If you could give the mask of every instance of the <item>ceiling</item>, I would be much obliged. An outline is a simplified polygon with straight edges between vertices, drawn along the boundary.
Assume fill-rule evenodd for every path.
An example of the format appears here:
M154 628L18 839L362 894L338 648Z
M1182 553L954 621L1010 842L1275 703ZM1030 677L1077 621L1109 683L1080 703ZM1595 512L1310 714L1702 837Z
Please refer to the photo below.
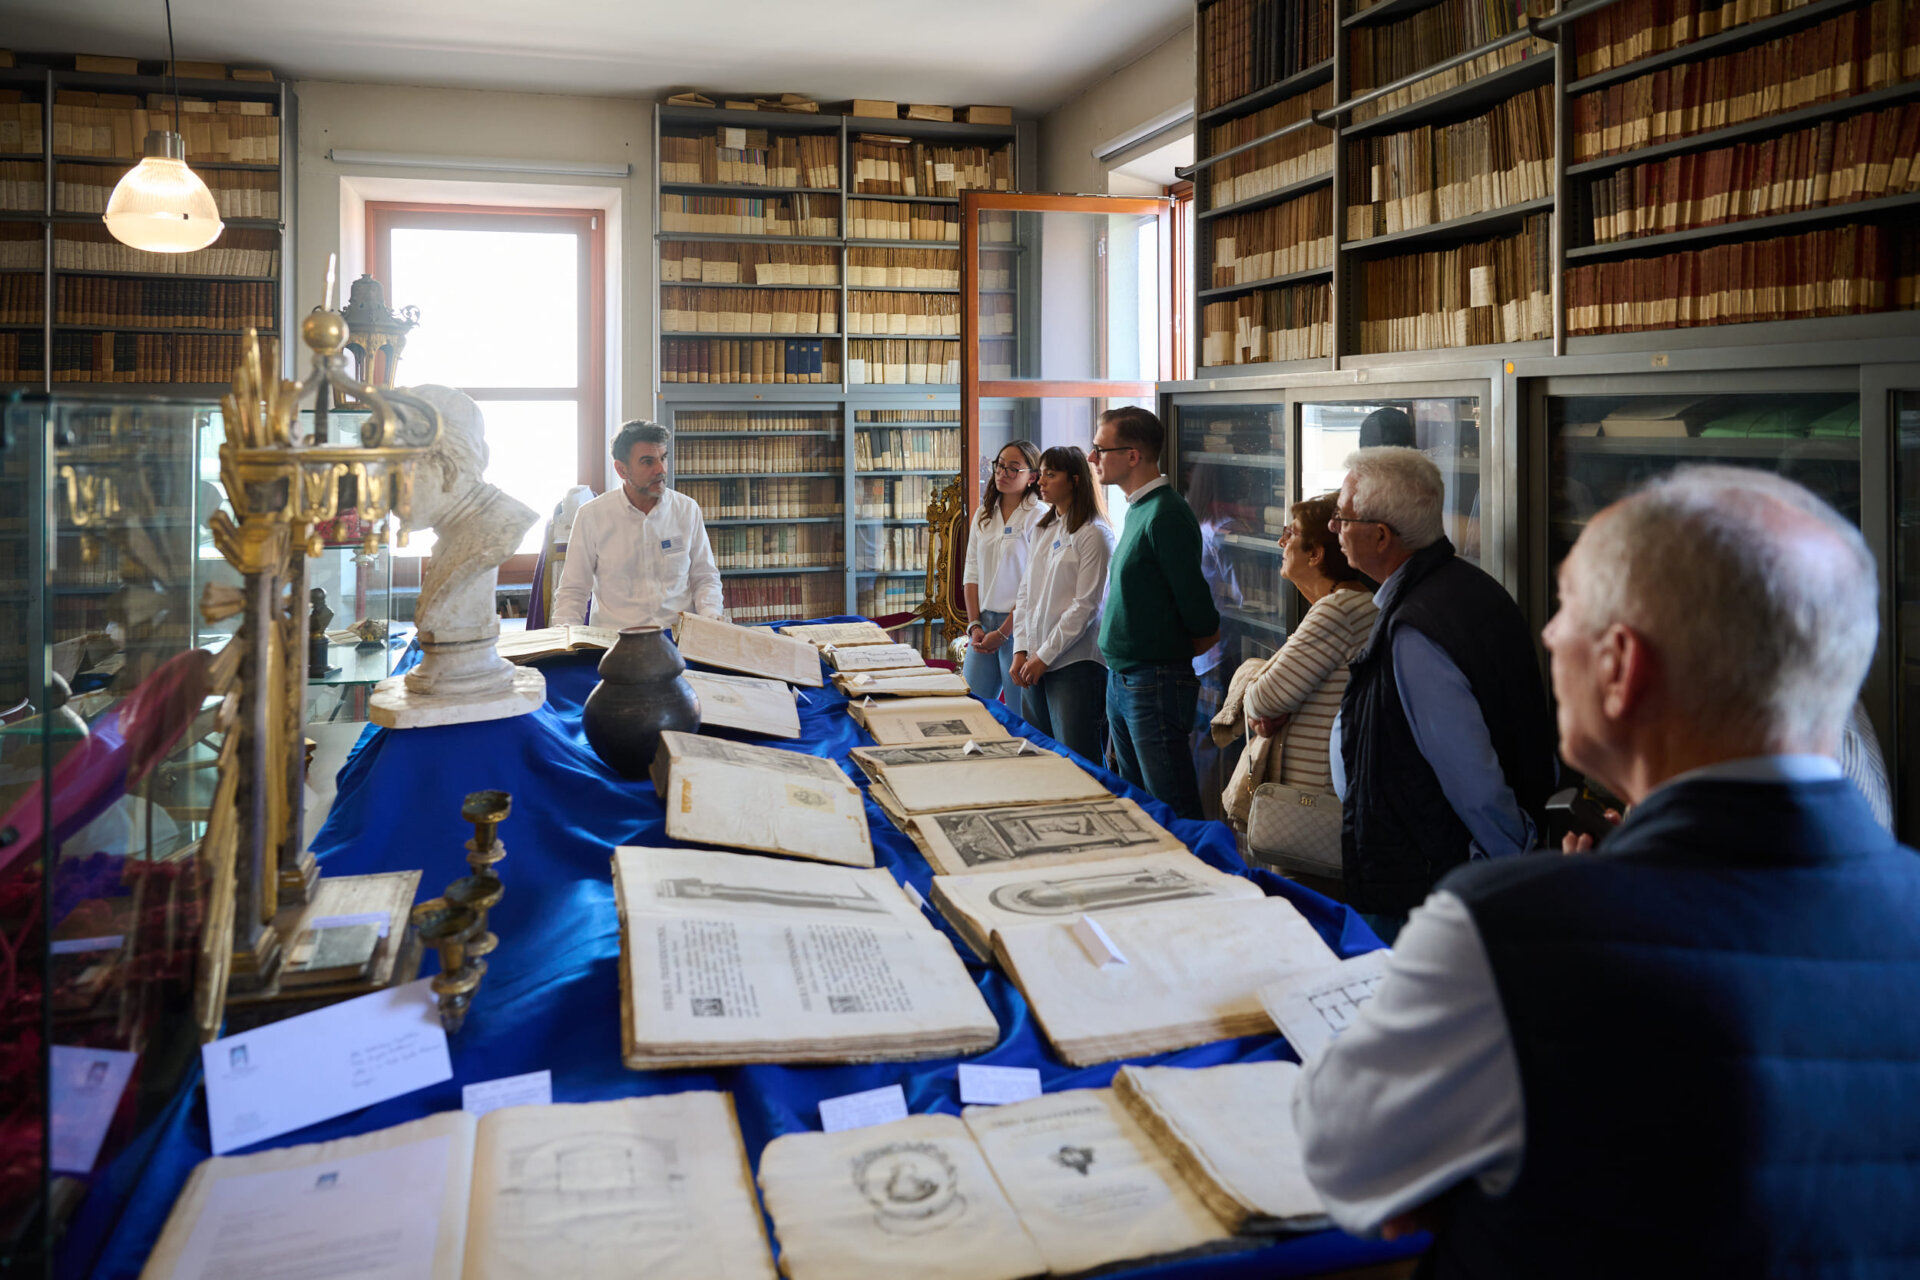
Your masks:
M688 87L735 93L799 92L829 102L854 96L930 103L1010 105L1026 113L1044 113L1145 52L1192 21L1192 0L816 0L558 0L542 5L520 0L335 0L177 0L172 18L181 59L269 66L287 78L655 98ZM166 56L163 0L3 0L8 16L0 42L19 50L81 52L156 59Z

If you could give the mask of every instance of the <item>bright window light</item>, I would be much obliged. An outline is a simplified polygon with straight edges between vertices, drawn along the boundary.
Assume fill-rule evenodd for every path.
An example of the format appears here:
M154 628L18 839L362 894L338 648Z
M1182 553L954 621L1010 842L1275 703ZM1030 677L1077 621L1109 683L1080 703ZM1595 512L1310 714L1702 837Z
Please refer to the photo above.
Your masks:
M398 379L406 385L437 384L460 387L576 388L579 364L578 236L574 234L395 228L391 233L390 304L420 307L420 325L408 335Z

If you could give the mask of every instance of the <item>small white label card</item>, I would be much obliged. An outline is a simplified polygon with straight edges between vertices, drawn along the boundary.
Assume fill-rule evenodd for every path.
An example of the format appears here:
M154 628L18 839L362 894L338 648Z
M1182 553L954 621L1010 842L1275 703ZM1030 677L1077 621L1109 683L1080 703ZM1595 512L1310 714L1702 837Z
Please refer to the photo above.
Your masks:
M726 149L742 150L746 148L746 132L745 128L727 127L722 127L723 139L722 144Z
M957 1069L960 1100L963 1104L1006 1105L1042 1096L1041 1073L1035 1068L960 1064Z
M1070 927L1073 933L1094 963L1102 969L1118 965L1127 965L1127 960L1098 921L1091 916L1083 914L1074 921Z
M306 921L306 928L314 931L371 924L378 926L379 936L385 938L389 933L391 918L385 911L355 914L318 917Z
M220 1155L453 1077L447 1042L427 978L217 1040L202 1047L213 1152Z
M953 182L956 178L955 165L951 163L935 163L935 180L942 183Z
M50 1050L50 1162L53 1172L89 1175L114 1117L138 1056L135 1052L55 1045Z
M1019 739L1019 745L1015 756L1022 756L1031 752L1038 752L1039 750L1031 740L1023 737Z
M915 907L923 911L928 910L928 903L918 889L910 881L901 881L901 886L906 895Z
M886 1123L906 1118L908 1111L902 1087L896 1083L884 1087L822 1100L819 1105L823 1130L829 1133Z
M509 1106L548 1105L552 1102L551 1070L544 1070L464 1085L462 1091L462 1110L478 1115Z
M982 754L983 750L975 740L969 739L962 748L962 755L975 755Z
M864 686L873 682L873 678L870 674L861 673L852 677L850 683L856 686Z

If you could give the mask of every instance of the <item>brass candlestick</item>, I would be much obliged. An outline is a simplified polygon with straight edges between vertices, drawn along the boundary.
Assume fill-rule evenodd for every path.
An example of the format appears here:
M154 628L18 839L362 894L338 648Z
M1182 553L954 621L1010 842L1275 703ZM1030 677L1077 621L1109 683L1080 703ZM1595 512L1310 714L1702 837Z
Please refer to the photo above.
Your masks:
M430 985L438 998L439 1015L445 1030L451 1034L459 1031L486 969L485 960L471 953L471 943L480 930L480 918L473 909L453 903L444 897L415 905L409 917L423 942L433 947L440 957L441 973L432 979Z
M412 917L423 941L435 947L441 956L442 974L433 980L432 989L439 995L441 1019L448 1032L458 1032L487 967L485 957L496 949L500 939L487 928L488 915L504 896L504 886L494 867L506 856L505 844L497 839L497 827L510 815L511 794L497 790L482 790L467 795L462 806L462 819L474 825L474 835L465 845L472 873L448 885L444 897L416 906Z

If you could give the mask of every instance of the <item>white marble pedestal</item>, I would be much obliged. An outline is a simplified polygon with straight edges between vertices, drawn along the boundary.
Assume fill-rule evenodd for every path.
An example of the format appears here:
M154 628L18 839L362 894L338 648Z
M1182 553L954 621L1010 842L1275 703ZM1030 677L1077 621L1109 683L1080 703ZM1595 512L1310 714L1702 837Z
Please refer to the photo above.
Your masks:
M545 703L545 677L539 670L529 667L515 667L510 686L480 696L451 696L420 693L408 688L406 675L391 677L376 684L370 699L369 718L374 724L399 729L480 722L528 714Z

